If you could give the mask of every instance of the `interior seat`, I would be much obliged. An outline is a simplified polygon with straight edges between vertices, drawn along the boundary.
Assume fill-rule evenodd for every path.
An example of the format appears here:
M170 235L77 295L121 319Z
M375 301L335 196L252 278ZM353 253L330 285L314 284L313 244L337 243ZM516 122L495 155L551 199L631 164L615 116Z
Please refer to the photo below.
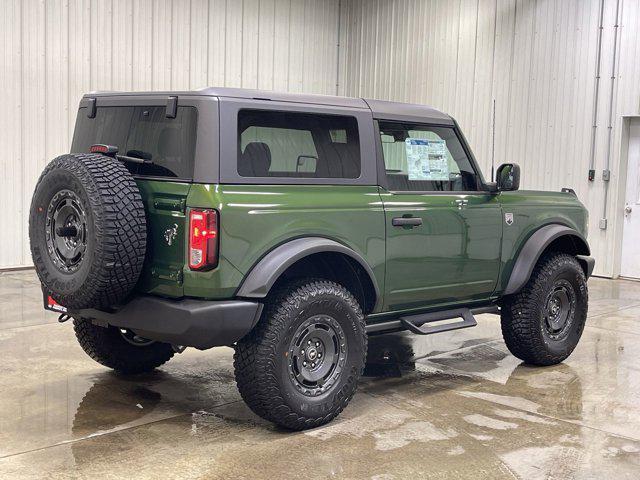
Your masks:
M271 165L271 154L269 146L265 143L261 142L250 142L245 148L238 160L238 172L241 176L250 177L265 177L269 176L269 172Z

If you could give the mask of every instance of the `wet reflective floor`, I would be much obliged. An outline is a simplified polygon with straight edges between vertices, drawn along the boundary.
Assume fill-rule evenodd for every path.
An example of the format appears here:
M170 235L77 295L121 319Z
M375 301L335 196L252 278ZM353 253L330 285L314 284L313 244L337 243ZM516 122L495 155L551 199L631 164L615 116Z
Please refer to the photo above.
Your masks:
M155 373L125 378L116 376L87 357L77 344L70 323L59 325L55 314L42 311L40 287L33 271L0 274L0 478L249 478L337 478L360 479L449 478L535 479L558 478L640 478L640 282L590 279L590 317L579 347L564 364L546 368L530 368L509 354L502 341L497 316L480 315L478 327L430 336L389 335L371 338L368 365L357 395L339 418L327 426L302 433L290 433L277 428L253 415L239 398L232 374L232 349L222 348L201 352L187 349Z

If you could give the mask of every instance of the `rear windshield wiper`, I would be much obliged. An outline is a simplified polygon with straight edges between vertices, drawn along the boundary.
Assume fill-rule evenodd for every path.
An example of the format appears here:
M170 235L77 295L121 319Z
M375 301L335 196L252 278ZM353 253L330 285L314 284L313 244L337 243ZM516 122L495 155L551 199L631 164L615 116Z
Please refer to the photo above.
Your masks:
M154 164L153 160L149 159L146 159L135 157L124 155L116 155L116 158L124 162L129 162L139 164Z
M116 155L116 159L117 158L122 161L140 164L154 164L151 154L147 152L140 150L128 150L126 155Z

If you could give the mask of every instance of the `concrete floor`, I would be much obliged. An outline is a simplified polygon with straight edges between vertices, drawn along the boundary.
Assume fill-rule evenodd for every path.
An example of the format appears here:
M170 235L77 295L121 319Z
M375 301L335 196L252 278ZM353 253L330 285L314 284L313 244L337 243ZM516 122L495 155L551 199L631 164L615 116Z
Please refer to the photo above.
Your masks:
M415 478L640 478L640 283L590 279L590 315L582 340L568 362L552 368L528 368L508 353L502 341L497 317L482 315L476 328L426 337L398 335L371 338L367 375L350 405L337 420L325 427L301 433L284 432L254 416L242 403L233 381L231 349L223 348L202 352L187 350L154 374L120 378L87 357L77 344L70 324L58 325L54 314L42 311L39 284L33 272L0 274L0 478L89 478L306 478L394 479Z

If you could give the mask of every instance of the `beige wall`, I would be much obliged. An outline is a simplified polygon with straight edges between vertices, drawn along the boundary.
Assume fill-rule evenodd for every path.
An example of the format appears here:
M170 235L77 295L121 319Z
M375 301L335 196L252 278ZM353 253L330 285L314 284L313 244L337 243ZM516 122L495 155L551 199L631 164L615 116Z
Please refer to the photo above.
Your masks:
M148 90L189 89L207 86L232 86L290 91L335 94L338 64L339 0L78 0L0 0L0 84L4 91L0 120L1 171L0 185L0 267L31 265L27 233L28 210L35 182L47 161L68 150L78 102L83 93L94 90Z

